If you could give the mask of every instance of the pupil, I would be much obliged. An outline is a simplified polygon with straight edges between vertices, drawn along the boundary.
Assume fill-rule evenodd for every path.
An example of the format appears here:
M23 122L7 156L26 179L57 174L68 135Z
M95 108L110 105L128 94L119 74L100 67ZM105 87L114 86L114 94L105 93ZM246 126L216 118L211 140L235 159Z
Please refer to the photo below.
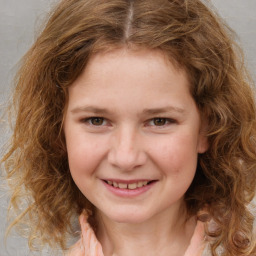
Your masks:
M154 124L157 126L165 125L166 121L166 119L164 118L155 118L154 120Z
M102 125L103 123L103 118L97 118L99 117L95 118L92 118L92 121L91 121L93 125Z

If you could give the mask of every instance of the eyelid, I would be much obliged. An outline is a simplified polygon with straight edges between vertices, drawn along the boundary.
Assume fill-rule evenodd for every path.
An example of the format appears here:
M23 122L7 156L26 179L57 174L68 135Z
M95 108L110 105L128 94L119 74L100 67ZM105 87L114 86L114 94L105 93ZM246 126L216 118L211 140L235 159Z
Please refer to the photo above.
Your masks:
M105 123L109 121L105 118L100 116L89 116L91 117L82 118L81 121L83 123L85 123L91 126L95 127L99 127L106 126L106 124L104 124ZM103 120L103 124L100 125L95 125L90 122L94 119L98 119L96 118L100 119L104 119Z
M176 119L172 118L162 117L161 116L157 117L151 118L145 121L145 126L150 127L158 128L160 129L166 127L170 125L177 124L178 122ZM90 117L81 118L80 122L92 127L98 128L102 127L111 126L111 122L108 119L101 116L88 116ZM165 120L165 124L161 125L157 125L152 123L153 122L157 119L163 119ZM102 119L103 121L103 123L98 125L94 124L91 122L94 118L97 119Z
M177 122L178 121L172 118L160 117L155 117L153 118L152 118L147 121L146 120L146 124L149 124L146 126L150 126L162 128L167 126L171 124L176 124ZM157 119L165 119L166 123L162 125L157 125L153 124L151 125L148 123L153 122Z

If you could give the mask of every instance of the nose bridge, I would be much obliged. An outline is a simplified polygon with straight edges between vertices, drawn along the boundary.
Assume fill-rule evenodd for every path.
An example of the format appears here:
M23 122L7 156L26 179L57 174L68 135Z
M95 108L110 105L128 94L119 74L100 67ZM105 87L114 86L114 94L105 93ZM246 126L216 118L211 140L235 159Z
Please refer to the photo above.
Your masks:
M132 126L127 124L128 125L123 125L117 129L117 131L113 134L110 152L109 153L109 159L110 163L114 165L123 170L131 170L139 166L143 165L146 159L145 153L141 144L141 136L137 128Z

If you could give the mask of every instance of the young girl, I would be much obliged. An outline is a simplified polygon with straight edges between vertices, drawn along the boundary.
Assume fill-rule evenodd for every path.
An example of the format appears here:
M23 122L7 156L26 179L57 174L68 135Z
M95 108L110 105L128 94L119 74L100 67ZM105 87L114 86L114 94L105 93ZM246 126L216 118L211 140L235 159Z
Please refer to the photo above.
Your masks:
M41 244L59 245L65 250L68 234L74 232L74 216L80 215L81 237L66 253L72 256L91 255L120 256L133 255L189 256L206 255L245 256L256 255L253 215L256 211L249 205L255 194L256 180L256 148L255 104L252 84L248 78L241 57L228 29L200 0L107 0L63 0L55 8L45 28L33 46L25 56L17 77L13 105L15 112L15 127L10 147L3 160L12 192L11 208L19 212L26 200L26 206L12 224L27 224L30 246Z

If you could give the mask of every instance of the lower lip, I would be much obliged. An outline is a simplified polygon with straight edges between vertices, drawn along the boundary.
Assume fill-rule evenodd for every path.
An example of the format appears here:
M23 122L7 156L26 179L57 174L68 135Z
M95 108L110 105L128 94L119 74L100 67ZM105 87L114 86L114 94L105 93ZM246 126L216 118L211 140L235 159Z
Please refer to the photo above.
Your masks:
M135 197L145 193L149 190L155 185L156 181L153 182L145 186L139 188L133 189L121 189L117 187L115 187L103 181L102 181L106 188L111 192L116 195L120 197Z

